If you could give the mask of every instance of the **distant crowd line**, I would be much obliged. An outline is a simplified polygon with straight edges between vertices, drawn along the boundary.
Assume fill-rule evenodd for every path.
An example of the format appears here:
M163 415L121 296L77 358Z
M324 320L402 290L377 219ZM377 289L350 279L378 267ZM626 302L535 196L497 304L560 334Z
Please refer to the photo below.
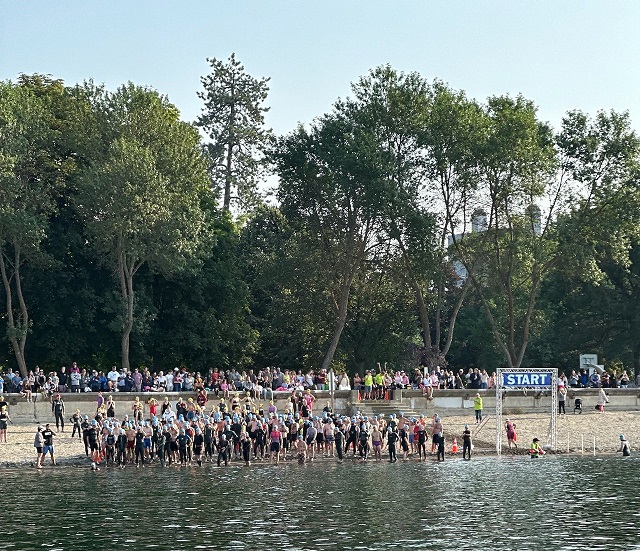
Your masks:
M356 374L351 381L345 373L336 374L333 380L325 369L305 373L273 368L258 370L249 369L244 371L211 369L204 374L177 367L171 370L151 373L148 369L119 369L114 366L108 372L82 369L74 362L69 368L65 366L48 373L37 367L23 378L17 370L10 369L0 375L0 393L18 393L28 401L32 401L34 394L42 394L49 399L54 393L109 392L151 393L178 392L205 392L228 398L235 392L248 392L253 398L266 400L273 398L274 392L316 390L328 390L332 380L335 390L358 390L362 400L391 399L395 389L421 390L426 397L431 398L435 389L495 389L497 375L478 368L460 369L442 369L438 367L430 371L417 368L412 371L390 370L378 364L377 369L366 370L363 375ZM633 383L627 371L600 372L594 371L590 374L585 370L573 370L568 377L564 372L559 377L559 384L568 388L626 388ZM636 384L640 387L640 373Z

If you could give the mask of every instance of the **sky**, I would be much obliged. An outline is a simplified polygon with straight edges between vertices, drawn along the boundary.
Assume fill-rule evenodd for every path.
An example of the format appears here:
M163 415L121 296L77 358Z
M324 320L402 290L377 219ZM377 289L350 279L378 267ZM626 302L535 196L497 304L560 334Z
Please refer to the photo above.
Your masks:
M600 109L629 110L634 128L640 130L640 1L464 1L290 0L128 1L112 0L108 2L80 1L0 0L0 80L15 80L20 73L45 73L71 84L89 79L113 89L128 81L156 88L180 109L183 120L194 121L202 109L200 77L210 72L206 58L227 59L233 51L253 77L270 77L267 123L278 135L291 131L298 122L307 123L330 110L337 98L349 96L350 84L373 68L388 63L399 71L416 71L429 80L437 78L481 101L492 95L521 93L538 105L540 118L558 128L564 113L577 108L593 115Z

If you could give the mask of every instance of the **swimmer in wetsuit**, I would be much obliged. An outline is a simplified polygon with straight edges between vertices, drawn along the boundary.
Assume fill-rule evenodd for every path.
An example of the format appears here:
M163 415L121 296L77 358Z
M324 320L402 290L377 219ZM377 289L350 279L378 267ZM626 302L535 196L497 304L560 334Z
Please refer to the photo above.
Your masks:
M115 450L116 438L114 434L112 429L107 436L105 441L106 447L106 464L113 466L115 459Z
M427 436L426 429L424 425L420 423L415 426L417 427L418 443L418 452L420 461L426 461L427 455L426 448L426 444Z
M336 428L334 432L335 440L335 448L339 463L343 461L343 455L344 443L345 439L343 429L341 425Z
M353 445L353 455L355 458L358 438L358 428L356 422L354 418L352 418L350 427L349 427L347 440L346 445L345 453L348 453L350 446Z
M126 461L127 437L124 429L119 429L118 436L116 441L117 455L117 461L118 465L124 468Z
M218 443L218 451L217 464L219 468L223 460L227 467L229 463L229 442L228 442L225 434L222 434Z
M369 443L369 433L366 428L366 424L362 423L360 428L359 435L359 449L360 457L365 461L367 460L370 448Z
M391 426L388 430L387 439L388 448L389 452L389 462L393 463L397 461L396 450L396 444L399 438L397 433Z
M73 415L71 416L70 421L73 425L72 434L72 438L76 436L76 431L80 440L82 437L82 418L80 414L80 410L76 409Z
M463 459L471 459L471 431L466 424L463 433Z
M144 444L145 435L140 425L135 432L134 438L135 458L136 467L140 467L140 462L144 468L145 451Z
M248 432L245 431L241 434L240 441L242 452L242 456L246 466L250 466L252 442Z

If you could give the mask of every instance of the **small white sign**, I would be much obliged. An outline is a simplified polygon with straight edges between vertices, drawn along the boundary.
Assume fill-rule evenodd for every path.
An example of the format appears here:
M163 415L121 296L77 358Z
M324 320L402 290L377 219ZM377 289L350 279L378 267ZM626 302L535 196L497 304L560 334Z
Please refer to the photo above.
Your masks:
M598 365L598 354L580 354L580 363L579 370L586 369L589 373L593 368L593 366Z

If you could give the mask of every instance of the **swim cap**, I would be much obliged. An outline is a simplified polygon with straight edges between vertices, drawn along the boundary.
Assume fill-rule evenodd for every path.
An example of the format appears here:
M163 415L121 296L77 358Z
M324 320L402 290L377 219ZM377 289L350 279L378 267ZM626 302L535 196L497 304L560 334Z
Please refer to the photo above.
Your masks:
M470 428L469 427L468 424L465 424L464 427L466 429Z
M620 434L619 438L621 439L619 440L624 440L625 438L623 434Z

